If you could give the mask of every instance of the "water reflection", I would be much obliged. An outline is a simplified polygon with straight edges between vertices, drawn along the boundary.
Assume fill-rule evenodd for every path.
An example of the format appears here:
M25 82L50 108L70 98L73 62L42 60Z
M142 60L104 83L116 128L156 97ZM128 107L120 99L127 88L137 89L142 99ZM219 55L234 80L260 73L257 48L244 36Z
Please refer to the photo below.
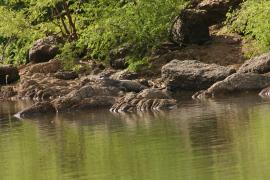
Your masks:
M202 103L189 101L181 103L179 109L169 112L157 112L138 114L114 114L102 111L88 112L76 112L51 116L45 116L35 119L21 121L11 116L24 107L26 103L1 103L0 108L0 174L2 180L24 179L28 180L57 179L92 179L139 180L144 179L148 180L181 179L185 180L192 179L204 179L208 180L225 179L268 179L270 175L270 141L270 104L254 97L227 99L217 101L206 101Z

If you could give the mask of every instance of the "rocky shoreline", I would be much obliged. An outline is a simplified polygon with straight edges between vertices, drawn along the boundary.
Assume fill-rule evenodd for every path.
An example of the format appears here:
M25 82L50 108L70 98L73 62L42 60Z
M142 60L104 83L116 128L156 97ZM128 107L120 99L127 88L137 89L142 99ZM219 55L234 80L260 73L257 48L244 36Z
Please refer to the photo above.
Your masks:
M33 116L48 113L59 113L63 112L97 108L110 110L115 113L124 112L149 111L169 110L177 107L178 100L173 98L176 93L189 91L194 92L193 99L202 99L224 97L240 93L257 93L263 98L269 97L270 79L270 52L261 56L252 59L243 64L238 70L230 67L222 66L215 64L208 64L195 60L173 60L162 67L160 77L147 79L139 78L141 75L125 70L114 70L110 68L106 68L98 73L88 75L72 72L62 71L61 62L55 59L48 62L29 65L17 71L21 79L14 84L1 86L0 96L2 100L30 100L36 103L34 105L16 115L21 118L30 118ZM14 68L9 67L12 73L14 76Z
M270 52L246 61L241 52L241 40L238 36L218 35L212 26L223 21L230 7L236 8L242 1L224 1L220 0L214 1L202 1L196 1L181 12L173 24L171 34L171 42L165 43L149 57L150 67L140 72L131 72L126 69L125 57L128 46L112 51L110 58L110 68L94 60L79 62L80 71L65 71L62 62L55 57L58 51L57 45L58 41L51 37L38 40L29 51L30 64L18 68L11 66L0 66L0 101L11 100L17 101L22 100L34 101L34 105L20 112L16 116L22 118L30 118L34 116L49 113L53 114L70 111L97 109L106 109L116 113L123 112L150 111L169 110L177 108L178 101L174 96L180 92L189 92L193 99L202 99L222 97L240 93L255 93L264 98L270 97ZM198 33L198 29L204 30Z

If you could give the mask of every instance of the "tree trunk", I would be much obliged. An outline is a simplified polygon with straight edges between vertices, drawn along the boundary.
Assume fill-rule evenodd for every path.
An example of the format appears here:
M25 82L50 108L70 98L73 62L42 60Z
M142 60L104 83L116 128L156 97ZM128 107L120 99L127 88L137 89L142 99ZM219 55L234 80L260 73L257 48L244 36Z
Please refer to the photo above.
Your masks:
M76 27L74 22L73 21L71 14L71 13L68 6L66 0L63 4L64 6L64 8L66 12L65 16L66 15L70 26L71 32L72 40L77 40L78 38Z

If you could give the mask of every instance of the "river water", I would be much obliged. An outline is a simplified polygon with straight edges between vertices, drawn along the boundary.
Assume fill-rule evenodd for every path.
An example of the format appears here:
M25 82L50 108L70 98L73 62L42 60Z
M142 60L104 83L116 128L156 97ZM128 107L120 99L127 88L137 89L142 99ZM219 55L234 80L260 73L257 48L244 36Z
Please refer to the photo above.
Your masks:
M107 111L85 112L75 112L54 116L44 116L30 120L18 120L12 116L26 105L22 102L18 103L6 102L0 104L0 180L7 180L133 180L225 180L229 179L236 180L263 180L270 179L270 102L266 102L256 97L241 97L232 99L212 100L203 102L189 101L180 103L179 108L169 112L134 114L113 114Z

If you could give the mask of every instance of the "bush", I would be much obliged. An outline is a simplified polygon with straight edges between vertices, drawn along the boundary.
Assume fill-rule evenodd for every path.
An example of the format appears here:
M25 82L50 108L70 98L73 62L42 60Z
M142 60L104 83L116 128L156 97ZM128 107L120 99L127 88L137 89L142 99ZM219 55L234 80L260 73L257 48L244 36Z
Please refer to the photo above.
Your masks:
M246 0L242 5L241 9L232 13L228 15L228 20L231 30L238 33L243 35L249 42L249 49L247 52L247 56L254 56L270 50L270 17L269 19L270 11L270 0Z
M170 27L171 21L188 0L92 0L86 0L82 1L70 0L37 0L35 1L25 0L0 2L0 18L5 17L5 21L0 20L0 46L2 47L4 56L7 62L22 63L26 62L26 57L27 51L34 40L48 34L56 34L61 36L68 44L63 46L62 53L59 57L68 61L66 66L72 66L72 62L71 58L76 58L76 53L73 53L74 49L79 52L83 52L86 58L96 59L104 61L108 61L109 51L126 43L131 44L134 48L128 56L131 59L127 61L131 64L131 69L136 69L147 62L144 58L150 50L168 38L168 28ZM1 40L1 38L12 40L7 44L5 40ZM70 16L66 16L68 11ZM7 31L12 27L12 31ZM65 14L60 17L59 14Z
M183 0L141 0L136 3L132 2L127 3L123 6L119 5L108 6L104 11L109 11L105 13L84 30L78 43L87 45L90 50L91 48L91 56L96 58L107 59L109 50L113 49L120 45L128 43L134 45L136 56L143 56L147 50L167 39L168 35L168 29L172 19L181 7L185 4Z

